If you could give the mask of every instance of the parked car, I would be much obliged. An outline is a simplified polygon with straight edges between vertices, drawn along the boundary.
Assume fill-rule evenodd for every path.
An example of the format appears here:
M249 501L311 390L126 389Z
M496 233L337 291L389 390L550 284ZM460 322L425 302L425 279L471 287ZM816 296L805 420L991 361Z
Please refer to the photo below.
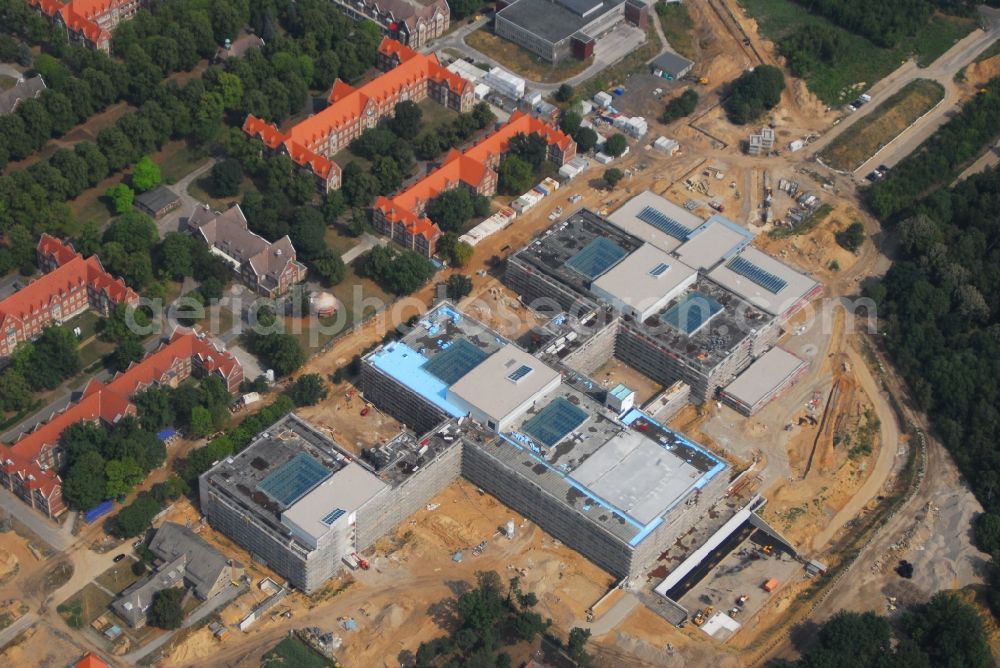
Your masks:
M125 559L126 558L126 554L122 553L114 557L113 561L114 563L118 563Z

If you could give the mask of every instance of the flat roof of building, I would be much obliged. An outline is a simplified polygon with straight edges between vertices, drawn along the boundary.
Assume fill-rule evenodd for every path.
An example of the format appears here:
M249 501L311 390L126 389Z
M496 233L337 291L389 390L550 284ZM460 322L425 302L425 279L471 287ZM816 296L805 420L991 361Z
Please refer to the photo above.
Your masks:
M756 248L749 246L732 258L722 263L709 272L708 276L713 280L757 307L774 315L782 315L796 304L819 291L820 284L808 276L769 256Z
M555 44L564 40L621 4L625 0L603 0L603 2L591 0L517 0L502 10L496 15L550 43Z
M367 501L387 487L376 475L354 462L350 462L327 478L302 497L282 514L282 522L314 545L324 535L336 524L347 522L350 514L355 512Z
M294 414L289 414L257 436L251 444L238 453L224 459L203 475L207 483L233 501L273 532L288 538L298 537L302 543L311 546L282 521L282 515L303 502L308 507L315 504L306 502L312 493L326 483L341 479L336 474L352 465L353 456L312 425ZM374 473L362 469L374 482L378 482ZM321 517L332 510L328 508Z
M554 225L513 256L538 268L541 272L552 276L580 293L587 294L592 280L604 272L589 278L580 270L569 264L576 258L576 267L584 267L583 260L588 258L579 253L598 247L590 246L596 239L603 239L630 255L642 246L641 240L608 224L597 214L587 209L580 209L566 219ZM612 247L601 244L606 253ZM618 262L627 262L629 258L619 258ZM604 271L611 269L613 264L606 267Z
M658 308L642 312L641 326L645 335L652 338L693 367L711 370L749 335L772 320L773 316L740 296L699 274L696 279ZM527 264L548 277L580 294L583 301L596 299L590 284L578 271L566 267L566 261L598 238L606 238L622 249L630 249L630 255L620 260L608 273L617 271L630 272L635 251L644 245L639 239L606 222L594 212L584 209L574 213L565 221L557 223L510 259ZM690 309L678 314L685 318L676 322L683 327L672 326L664 317L675 304L688 302L695 304L717 304L722 307L713 311L709 322L702 322L694 329L685 325L695 314ZM632 315L625 314L626 322L639 324ZM696 302L689 300L694 292L703 298ZM678 259L670 257L671 264L682 264Z
M509 342L479 321L456 310L452 305L444 303L426 313L399 341L388 344L368 354L365 359L381 371L404 385L451 416L458 417L466 413L448 400L448 387ZM459 346L450 351L452 345Z
M607 220L622 230L667 252L673 251L685 241L690 233L700 227L706 221L697 215L657 194L647 190L630 199L608 216Z
M646 243L621 262L594 281L592 287L605 293L641 312L659 305L663 299L680 286L691 279L697 273L694 269L651 244Z
M728 259L751 243L754 235L750 231L723 217L717 215L712 217L692 232L687 241L673 252L688 265L702 271L707 271L724 259Z
M652 64L658 68L673 73L681 72L695 64L690 60L670 51L666 51L653 60Z
M497 351L450 387L447 396L457 398L474 407L498 421L502 420L517 408L543 390L560 377L560 373L528 353L510 343Z
M497 440L489 445L477 445L502 462L518 475L529 479L547 493L568 505L622 541L634 546L640 542L693 491L700 488L726 468L725 463L693 442L659 424L638 409L633 409L620 419L595 398L588 388L601 388L590 379L570 373L564 383L546 397L547 401L533 408ZM545 414L551 406L567 405L585 414L586 419L550 445L542 442L529 432L532 421Z
M724 389L725 393L746 406L752 407L781 387L797 374L808 363L793 354L779 347L775 346L755 361Z

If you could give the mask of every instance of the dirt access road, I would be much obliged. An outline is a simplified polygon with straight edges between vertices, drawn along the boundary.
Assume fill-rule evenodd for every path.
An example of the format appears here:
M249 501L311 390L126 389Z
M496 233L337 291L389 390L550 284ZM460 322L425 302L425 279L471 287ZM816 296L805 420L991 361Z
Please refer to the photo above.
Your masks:
M945 96L932 110L913 124L855 170L854 174L864 175L880 164L895 165L930 136L949 118L949 114L961 101L961 93L954 80L955 75L997 40L1000 36L1000 10L982 7L981 14L988 26L987 30L977 29L961 40L926 68L919 68L914 60L910 60L872 87L869 93L872 98L870 102L847 117L813 144L811 148L813 154L818 155L831 141L870 113L882 103L912 81L923 78L939 82L945 88Z

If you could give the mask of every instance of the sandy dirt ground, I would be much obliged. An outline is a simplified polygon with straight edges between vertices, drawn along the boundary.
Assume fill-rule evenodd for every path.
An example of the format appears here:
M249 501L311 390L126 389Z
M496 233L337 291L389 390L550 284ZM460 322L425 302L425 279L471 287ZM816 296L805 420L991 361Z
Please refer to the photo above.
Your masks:
M371 571L355 571L345 587L337 580L311 599L292 593L278 608L292 610L292 619L261 620L246 635L235 630L221 642L200 631L176 648L164 666L194 666L209 657L217 664L256 666L260 656L291 629L311 625L340 635L344 644L337 656L345 665L396 666L401 652L415 652L420 642L442 635L450 623L453 614L447 601L464 591L479 570L496 570L504 580L519 575L524 589L535 592L539 599L538 610L544 617L551 617L560 633L566 633L614 583L609 575L490 497L464 481L456 482L432 500L431 510L422 510L376 546ZM232 624L252 602L247 599L223 614L223 621ZM513 541L497 535L497 528L514 518L518 529ZM357 631L346 631L337 624L340 617L351 617L358 623ZM488 543L482 555L475 557L469 549L484 540ZM463 551L462 562L453 562L453 553Z

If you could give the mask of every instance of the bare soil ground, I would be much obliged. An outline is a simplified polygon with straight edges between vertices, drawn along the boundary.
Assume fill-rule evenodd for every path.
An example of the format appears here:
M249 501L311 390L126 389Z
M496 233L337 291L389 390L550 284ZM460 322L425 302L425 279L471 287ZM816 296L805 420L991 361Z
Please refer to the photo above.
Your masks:
M523 588L539 596L538 612L552 619L561 634L585 616L586 609L613 585L610 576L489 496L478 494L474 486L459 480L433 499L433 510L421 510L376 546L371 571L356 571L349 580L332 582L325 590L310 598L293 593L280 606L292 610L292 619L262 620L245 635L235 630L220 642L199 631L177 647L164 665L188 667L210 657L217 664L250 665L292 627L315 626L340 635L345 643L337 658L345 665L385 666L398 665L397 655L415 651L421 641L437 637L451 628L453 612L448 601L464 591L479 570L496 570L504 580L519 575ZM222 614L224 623L233 623L252 602L247 598ZM496 535L497 528L511 519L516 521L517 533L513 541ZM337 623L340 617L352 617L358 624L357 631L346 631ZM476 558L469 549L486 539L486 550ZM455 563L451 556L462 549L463 561Z

